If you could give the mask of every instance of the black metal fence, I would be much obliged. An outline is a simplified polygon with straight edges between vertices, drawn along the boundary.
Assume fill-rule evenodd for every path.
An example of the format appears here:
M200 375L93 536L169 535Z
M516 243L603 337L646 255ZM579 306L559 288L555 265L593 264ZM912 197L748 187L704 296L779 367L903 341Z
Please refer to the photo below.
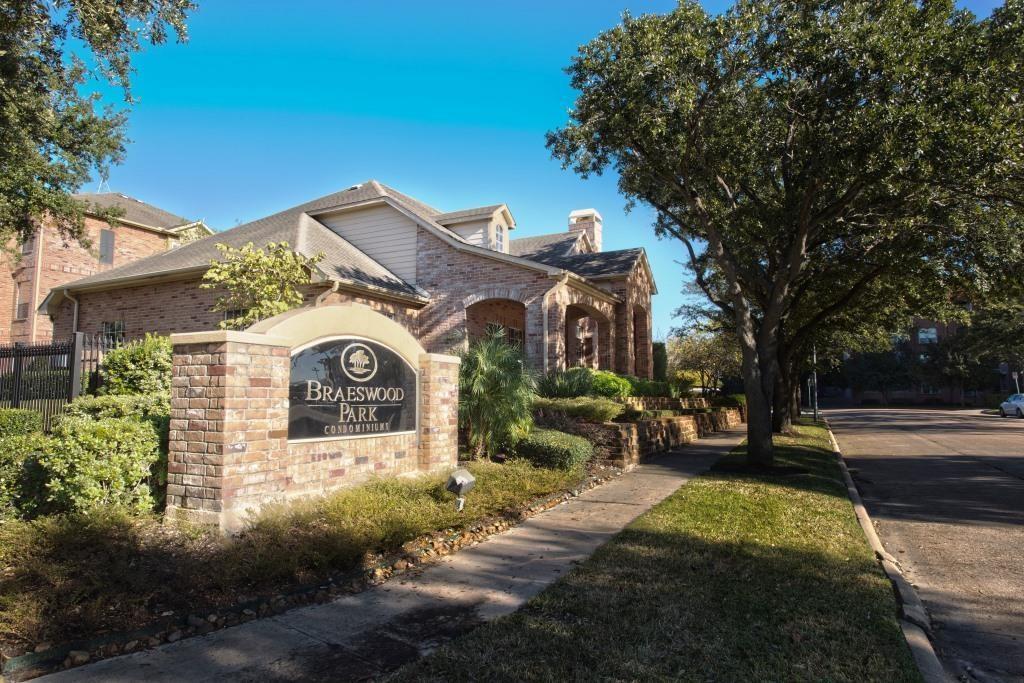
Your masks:
M60 413L65 405L83 392L94 393L100 384L99 367L106 352L122 343L122 339L105 335L88 336L77 332L70 340L39 343L17 343L0 346L0 408L22 408L36 410L42 414L45 429L49 430L54 417Z

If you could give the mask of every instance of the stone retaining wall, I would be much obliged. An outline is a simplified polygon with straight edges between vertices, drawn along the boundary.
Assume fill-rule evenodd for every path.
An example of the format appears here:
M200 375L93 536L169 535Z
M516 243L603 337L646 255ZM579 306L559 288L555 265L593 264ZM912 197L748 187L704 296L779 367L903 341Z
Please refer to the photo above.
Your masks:
M702 397L690 398L655 397L634 397L624 398L624 403L628 406L636 410L678 410L709 407L709 403L707 399Z
M589 425L590 430L601 432L604 447L601 455L610 463L626 469L632 468L646 457L655 453L667 451L691 442L708 434L732 428L743 423L741 412L733 408L723 408L712 412L698 413L626 423L607 423L599 425Z

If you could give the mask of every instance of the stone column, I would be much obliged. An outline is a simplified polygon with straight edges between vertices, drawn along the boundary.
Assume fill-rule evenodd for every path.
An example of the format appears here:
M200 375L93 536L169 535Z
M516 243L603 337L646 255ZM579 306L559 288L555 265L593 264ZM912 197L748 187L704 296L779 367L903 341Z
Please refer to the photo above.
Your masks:
M230 530L237 528L245 508L284 492L286 485L289 362L289 347L270 337L243 332L221 331L171 335L174 346L168 471L167 514Z
M419 358L420 407L419 428L419 469L424 472L447 471L457 465L458 427L458 399L460 358L452 356L424 353Z

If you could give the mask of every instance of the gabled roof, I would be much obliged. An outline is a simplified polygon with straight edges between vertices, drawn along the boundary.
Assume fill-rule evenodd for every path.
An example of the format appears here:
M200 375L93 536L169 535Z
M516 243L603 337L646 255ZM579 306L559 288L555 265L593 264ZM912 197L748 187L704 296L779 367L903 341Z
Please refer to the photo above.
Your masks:
M259 247L271 242L287 241L297 252L309 257L322 251L326 256L316 269L325 279L425 302L430 298L423 290L406 282L319 221L318 216L375 205L388 204L455 249L518 266L541 271L552 277L567 277L598 296L616 300L615 296L588 283L584 274L566 267L560 263L570 257L531 252L532 259L503 253L469 243L437 220L445 215L437 209L374 180L370 180L234 228L156 255L55 288L46 299L51 302L59 292L127 286L133 283L199 274L221 255L215 245L225 243L238 248L250 242ZM614 270L620 268L620 263L598 259L593 261L581 261L579 265L591 272L609 275L608 269L600 266L603 261ZM563 233L558 238L578 239L581 233ZM500 209L506 205L494 205L494 210Z
M92 207L96 207L100 209L120 209L120 214L117 218L125 221L163 231L172 232L174 228L192 224L194 222L132 197L119 193L111 192L107 193L83 193L73 194L74 198Z
M443 225L449 225L488 218L500 211L504 214L510 228L514 227L515 222L506 204L497 204L487 206L465 209L449 212L439 214L433 217L435 221Z
M515 239L509 242L509 253L524 258L548 264L548 259L554 259L563 258L572 254L577 243L586 233L582 231L576 232L565 232L556 233Z
M654 293L656 293L656 286L643 248L632 248L620 250L546 257L542 256L539 260L549 265L567 270L592 280L611 279L627 276L640 264L644 267L651 281Z

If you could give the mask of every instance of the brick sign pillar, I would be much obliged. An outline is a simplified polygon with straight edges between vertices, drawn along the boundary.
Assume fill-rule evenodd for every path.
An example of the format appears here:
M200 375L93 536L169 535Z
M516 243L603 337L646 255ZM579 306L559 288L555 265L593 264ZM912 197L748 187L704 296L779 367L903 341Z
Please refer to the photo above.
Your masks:
M457 464L458 358L425 352L412 335L397 323L358 303L292 310L244 331L219 331L173 335L173 376L168 470L167 515L219 527L228 533L242 528L248 515L266 503L355 485L375 476L447 473ZM401 386L368 380L379 361L381 378L401 378Z

